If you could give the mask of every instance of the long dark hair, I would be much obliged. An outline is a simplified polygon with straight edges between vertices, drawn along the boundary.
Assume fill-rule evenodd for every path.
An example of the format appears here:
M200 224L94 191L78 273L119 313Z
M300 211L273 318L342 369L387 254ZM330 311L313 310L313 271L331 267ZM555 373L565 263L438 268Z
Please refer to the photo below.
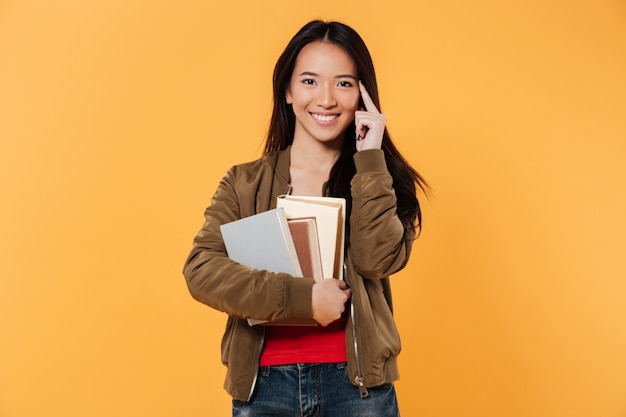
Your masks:
M286 101L286 94L297 58L302 48L308 44L317 41L326 41L339 46L351 57L355 64L358 77L364 85L376 106L380 109L379 97L375 72L370 54L364 42L357 32L348 26L338 22L327 22L316 20L304 25L291 40L276 63L273 76L273 111L265 146L265 153L285 149L293 142L296 118L291 106ZM420 207L416 194L416 184L422 191L427 192L428 186L423 178L403 157L393 143L385 128L382 145L388 169L393 179L393 184L397 199L397 212L408 233L414 237L416 228L420 229L422 218ZM329 195L346 198L349 211L351 207L350 182L356 171L353 159L356 148L354 137L355 129L354 121L344 133L343 149L338 159L331 170L327 190Z

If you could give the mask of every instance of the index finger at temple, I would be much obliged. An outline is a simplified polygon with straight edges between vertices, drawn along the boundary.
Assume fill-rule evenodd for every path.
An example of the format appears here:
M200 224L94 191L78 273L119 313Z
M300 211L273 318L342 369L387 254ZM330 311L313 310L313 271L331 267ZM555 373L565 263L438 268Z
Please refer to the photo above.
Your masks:
M365 106L365 109L369 112L380 113L378 109L371 98L367 90L361 81L359 81L359 88L361 93L361 97Z

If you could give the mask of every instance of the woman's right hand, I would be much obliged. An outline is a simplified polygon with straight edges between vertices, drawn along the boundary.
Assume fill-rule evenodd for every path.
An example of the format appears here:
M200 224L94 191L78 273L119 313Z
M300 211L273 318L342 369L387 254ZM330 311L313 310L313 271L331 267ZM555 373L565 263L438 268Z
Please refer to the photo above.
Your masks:
M312 291L312 307L313 317L320 325L325 327L334 321L340 318L345 309L345 304L351 295L351 291L343 280L331 278L317 281L313 286Z

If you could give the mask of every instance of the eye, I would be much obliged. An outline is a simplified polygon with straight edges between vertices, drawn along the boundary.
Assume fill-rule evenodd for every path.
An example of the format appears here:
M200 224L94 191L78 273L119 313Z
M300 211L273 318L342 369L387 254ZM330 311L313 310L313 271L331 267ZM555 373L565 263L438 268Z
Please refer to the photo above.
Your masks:
M309 79L303 79L302 82L303 84L308 85L314 85L315 83L316 82L312 79L308 78Z
M349 81L340 81L338 84L339 87L352 87L353 85L353 83Z

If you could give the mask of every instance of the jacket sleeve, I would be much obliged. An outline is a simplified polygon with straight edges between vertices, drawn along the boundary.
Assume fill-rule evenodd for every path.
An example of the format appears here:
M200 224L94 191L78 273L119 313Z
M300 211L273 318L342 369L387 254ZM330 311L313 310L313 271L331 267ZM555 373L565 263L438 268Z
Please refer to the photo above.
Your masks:
M366 150L355 153L354 157L356 173L351 182L352 202L352 212L350 218L350 238L349 251L357 272L365 278L378 279L386 277L402 269L408 261L413 242L407 235L404 227L397 214L396 198L392 178L387 169L383 150Z
M185 263L183 271L190 293L197 300L227 314L241 318L250 318L271 321L284 318L299 317L312 317L311 296L313 280L295 278L287 274L279 274L253 269L228 259L220 230L220 225L239 219L240 213L239 197L236 192L237 168L233 166L221 181L209 207L205 210L205 223L194 240L192 249ZM254 198L254 196L244 196L244 198Z

